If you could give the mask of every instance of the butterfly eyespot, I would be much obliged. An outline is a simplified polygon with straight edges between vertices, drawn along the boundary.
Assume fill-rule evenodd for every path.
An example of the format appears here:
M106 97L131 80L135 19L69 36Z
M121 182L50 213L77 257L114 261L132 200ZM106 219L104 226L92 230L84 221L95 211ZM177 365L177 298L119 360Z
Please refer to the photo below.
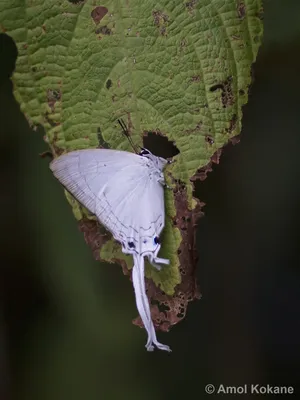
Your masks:
M129 249L130 248L134 248L135 246L136 245L132 242L128 242Z
M160 242L159 237L155 236L157 237L154 237L154 244L160 244Z

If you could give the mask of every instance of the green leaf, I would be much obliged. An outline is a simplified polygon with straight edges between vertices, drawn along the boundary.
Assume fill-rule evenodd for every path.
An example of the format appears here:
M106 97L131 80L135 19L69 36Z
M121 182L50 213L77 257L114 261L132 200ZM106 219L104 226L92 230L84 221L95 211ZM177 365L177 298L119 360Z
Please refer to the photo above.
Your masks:
M177 162L168 168L166 175L169 184L174 186L174 193L166 193L166 210L167 214L162 253L171 260L171 266L160 274L147 267L147 273L166 294L172 295L177 284L175 296L181 291L186 299L196 295L195 283L187 290L184 280L190 279L195 261L193 241L197 216L200 211L200 202L192 197L193 186L191 180L196 179L227 142L241 132L242 106L247 102L251 66L256 58L262 35L262 0L162 0L158 3L152 0L97 1L37 0L2 0L0 4L0 30L10 35L17 44L19 55L14 75L15 95L31 125L41 124L45 129L48 142L55 156L74 149L97 147L100 141L113 149L132 150L120 132L116 119L123 118L135 143L142 145L143 135L152 132L165 136L176 145L180 152L175 158ZM101 242L103 259L125 259L118 246L106 240ZM72 200L73 208L77 219L84 221L87 214Z

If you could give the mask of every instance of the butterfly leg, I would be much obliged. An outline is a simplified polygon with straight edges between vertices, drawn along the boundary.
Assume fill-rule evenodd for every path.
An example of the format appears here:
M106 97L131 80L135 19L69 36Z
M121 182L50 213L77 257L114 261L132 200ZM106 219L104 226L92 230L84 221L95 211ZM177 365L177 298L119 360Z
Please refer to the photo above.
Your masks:
M149 260L150 264L156 269L159 271L160 271L162 267L160 266L162 265L157 264L154 262Z
M166 184L165 180L163 179L164 180L159 180L159 182L164 188L172 190L173 188Z
M167 259L165 259L157 257L153 257L152 253L151 255L148 256L149 261L151 265L155 268L160 271L162 267L160 264L164 264L167 265L171 262Z
M172 190L173 188L168 185L167 185L165 182L163 186L167 189Z
M162 258L157 257L158 252L159 253L161 246L160 244L159 244L154 252L148 253L148 258L150 263L154 266L159 265L157 264L169 265L171 260ZM159 269L161 269L161 266L159 266Z
M159 182L164 188L172 190L173 188L166 184L165 180L164 179L160 179L162 180L159 180Z

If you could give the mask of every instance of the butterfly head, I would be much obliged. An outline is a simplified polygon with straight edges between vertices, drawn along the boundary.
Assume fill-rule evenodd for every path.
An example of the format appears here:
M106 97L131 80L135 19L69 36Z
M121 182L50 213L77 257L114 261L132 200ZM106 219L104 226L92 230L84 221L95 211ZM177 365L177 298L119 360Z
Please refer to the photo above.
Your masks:
M165 166L168 162L167 160L161 157L156 156L151 153L148 149L142 148L141 147L141 152L138 154L141 156L147 158L152 161L152 162L155 166L155 167L161 171L163 170Z

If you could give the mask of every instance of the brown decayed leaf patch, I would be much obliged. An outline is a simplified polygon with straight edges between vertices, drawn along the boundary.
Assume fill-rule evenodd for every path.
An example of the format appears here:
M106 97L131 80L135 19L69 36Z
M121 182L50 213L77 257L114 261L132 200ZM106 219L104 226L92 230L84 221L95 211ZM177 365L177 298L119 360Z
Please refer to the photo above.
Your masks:
M174 190L175 202L177 213L174 219L174 225L180 229L182 237L182 241L178 251L182 281L175 289L175 296L168 296L157 287L152 280L146 278L146 288L151 308L152 319L156 328L163 331L167 331L185 317L188 304L192 300L201 298L197 285L195 273L198 259L196 251L196 231L197 221L202 214L201 208L205 204L199 202L193 210L188 210L187 205L186 187L178 181ZM108 232L96 221L85 218L79 222L79 230L84 233L85 242L91 247L95 260L106 261L100 259L100 249L106 242L112 238L112 235ZM131 275L131 270L128 270L125 260L115 259L113 261L121 265L125 275ZM143 326L139 316L132 322L139 326Z
M243 1L239 1L241 2L238 2L237 9L238 16L240 19L244 19L244 18L246 14L246 6L244 2Z
M91 16L95 23L95 24L99 24L99 23L107 13L108 11L109 10L105 7L101 6L98 6L94 8L91 13Z
M53 113L53 110L54 112L56 102L60 100L62 95L60 90L47 89L47 102Z
M230 75L227 79L222 82L212 86L210 89L211 93L217 90L221 90L221 97L222 103L224 108L231 106L234 104L235 100L232 87L232 81L233 79Z
M97 34L110 35L111 33L111 29L109 29L106 25L104 26L103 26L95 30L96 35Z
M211 160L206 166L199 169L197 171L191 179L192 183L193 182L199 179L201 181L205 180L207 177L208 172L211 172L213 164L219 164L220 157L222 152L222 149L218 149L213 155L211 158Z
M169 21L169 16L165 13L159 10L154 10L152 13L154 23L159 29L160 33L162 36L166 36L167 34L167 25Z
M180 263L181 283L175 289L175 294L172 296L168 296L157 287L152 280L146 279L146 289L150 304L152 320L156 328L162 331L167 331L174 325L181 321L185 316L189 302L201 297L197 284L195 275L198 258L196 250L196 228L198 219L203 215L201 209L204 204L197 200L197 205L193 210L189 210L187 206L187 199L186 188L181 182L177 181L174 191L175 204L177 213L173 221L174 225L179 228L182 236L182 241L178 251ZM132 323L142 327L143 325L140 317L137 317Z
M91 249L94 257L97 261L100 260L100 249L107 241L111 239L112 235L106 231L104 227L95 220L90 220L87 218L82 218L79 223L79 229L84 235L84 239Z

